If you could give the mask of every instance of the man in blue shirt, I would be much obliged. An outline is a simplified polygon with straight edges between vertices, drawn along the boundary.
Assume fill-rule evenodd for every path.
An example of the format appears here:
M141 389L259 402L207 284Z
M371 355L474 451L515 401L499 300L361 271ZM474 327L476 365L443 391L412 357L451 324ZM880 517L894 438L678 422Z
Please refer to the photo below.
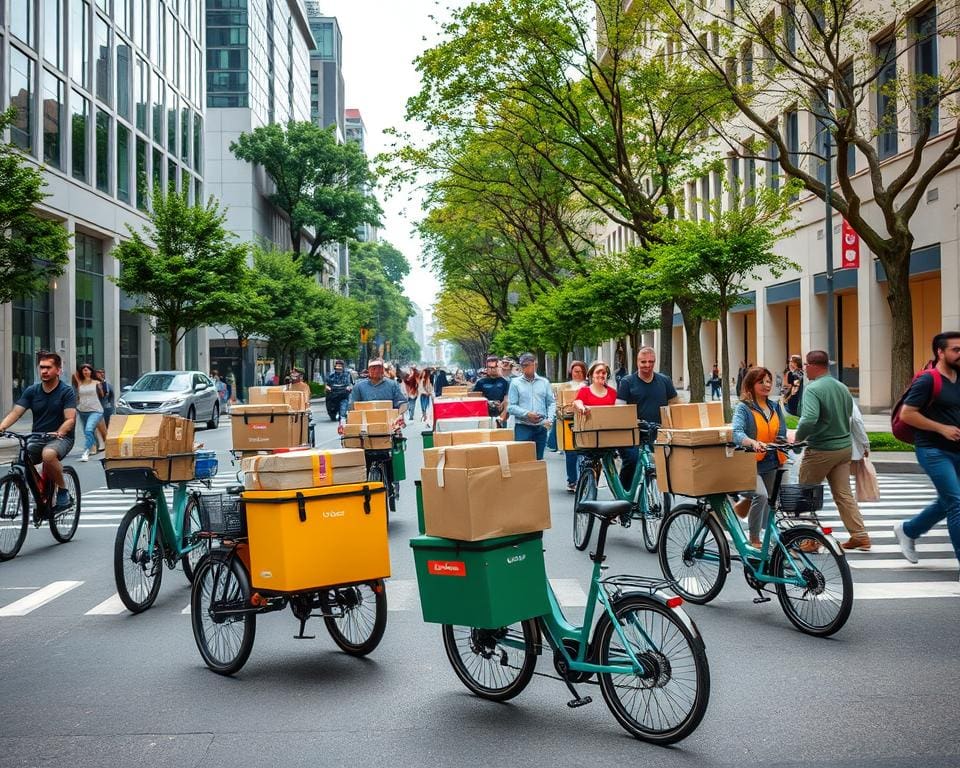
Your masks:
M548 380L536 374L536 359L530 352L520 356L522 375L510 379L508 398L508 413L516 418L515 437L516 441L530 441L535 443L537 460L543 459L547 436L555 419L556 405L551 385Z
M507 418L501 418L506 407L510 381L500 374L498 357L491 356L486 359L485 364L486 375L479 379L474 386L473 391L482 393L488 402L489 415L498 418L498 424L505 425Z
M351 392L349 401L351 409L356 402L362 402L382 400L392 402L394 408L398 409L401 416L405 413L407 406L407 401L396 380L386 378L384 374L384 360L375 358L368 363L368 378L359 380L354 386Z

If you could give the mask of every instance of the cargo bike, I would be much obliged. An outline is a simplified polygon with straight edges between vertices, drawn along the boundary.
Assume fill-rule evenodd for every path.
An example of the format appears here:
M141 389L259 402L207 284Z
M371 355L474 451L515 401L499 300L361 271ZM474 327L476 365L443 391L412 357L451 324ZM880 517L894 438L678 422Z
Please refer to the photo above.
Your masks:
M295 490L271 491L244 491L240 486L228 488L225 494L203 494L199 501L202 535L217 543L196 567L191 594L190 611L194 638L204 663L217 674L230 675L239 671L248 659L255 639L257 615L290 609L300 628L294 639L314 639L304 633L309 618L322 618L329 634L339 648L350 655L363 656L373 651L382 639L387 619L387 599L384 581L390 574L387 542L385 489L382 483L361 483Z

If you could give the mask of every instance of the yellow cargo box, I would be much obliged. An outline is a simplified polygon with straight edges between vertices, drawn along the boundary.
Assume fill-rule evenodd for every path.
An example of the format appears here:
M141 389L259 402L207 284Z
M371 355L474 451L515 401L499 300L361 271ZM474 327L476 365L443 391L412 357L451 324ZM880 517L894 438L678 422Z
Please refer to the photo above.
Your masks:
M358 483L293 491L245 491L242 496L245 503L250 557L251 582L254 589L275 592L294 592L307 591L320 587L368 581L390 576L385 488L382 483Z

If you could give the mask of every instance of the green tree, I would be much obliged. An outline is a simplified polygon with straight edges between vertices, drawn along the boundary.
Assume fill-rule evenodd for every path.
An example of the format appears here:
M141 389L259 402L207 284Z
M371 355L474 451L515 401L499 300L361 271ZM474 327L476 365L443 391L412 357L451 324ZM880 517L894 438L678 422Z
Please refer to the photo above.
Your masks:
M321 249L326 244L345 241L353 237L357 228L364 223L378 227L382 210L370 191L375 181L362 150L355 142L337 143L332 128L325 129L306 121L262 126L242 135L229 147L237 158L261 166L274 183L276 190L269 195L270 201L288 215L294 258L299 259L303 249L303 238L309 229L313 234L313 241L304 261L306 271L316 272Z
M246 247L231 243L224 225L225 217L212 197L206 204L189 205L184 194L161 195L155 192L149 226L139 233L130 228L130 239L119 244L113 251L120 264L120 274L114 281L124 291L138 301L133 311L150 317L153 330L167 339L174 362L179 343L188 331L199 326L226 323L235 315L244 296L237 291L242 284L246 257Z
M433 318L437 328L434 339L451 342L460 348L468 361L468 367L481 368L490 349L494 333L500 323L478 294L462 289L443 288L433 308Z
M395 345L399 344L407 331L408 320L414 313L413 306L404 294L401 281L409 271L409 265L402 253L388 243L351 243L350 282L350 297L354 299L361 305L361 321L365 327L372 329L369 344L373 344L377 336L391 343L391 355ZM407 355L411 352L409 343L402 347Z
M8 143L0 143L0 304L8 303L18 296L31 296L48 289L51 279L61 275L68 260L69 236L61 223L38 216L35 207L47 197L43 190L44 183L41 173ZM7 131L15 116L15 110L11 109L0 115L0 133Z

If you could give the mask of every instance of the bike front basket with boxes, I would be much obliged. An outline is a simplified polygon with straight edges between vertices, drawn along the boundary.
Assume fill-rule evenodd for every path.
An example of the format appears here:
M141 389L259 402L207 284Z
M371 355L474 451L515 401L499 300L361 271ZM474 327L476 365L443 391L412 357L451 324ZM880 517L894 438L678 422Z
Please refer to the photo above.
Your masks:
M409 545L413 548L423 621L483 628L498 628L550 612L542 545L542 532L537 532L472 542L460 541L424 535L412 538Z
M238 494L222 494L200 494L198 502L198 506L201 529L203 531L221 536L241 538L247 536L246 516L243 502Z

